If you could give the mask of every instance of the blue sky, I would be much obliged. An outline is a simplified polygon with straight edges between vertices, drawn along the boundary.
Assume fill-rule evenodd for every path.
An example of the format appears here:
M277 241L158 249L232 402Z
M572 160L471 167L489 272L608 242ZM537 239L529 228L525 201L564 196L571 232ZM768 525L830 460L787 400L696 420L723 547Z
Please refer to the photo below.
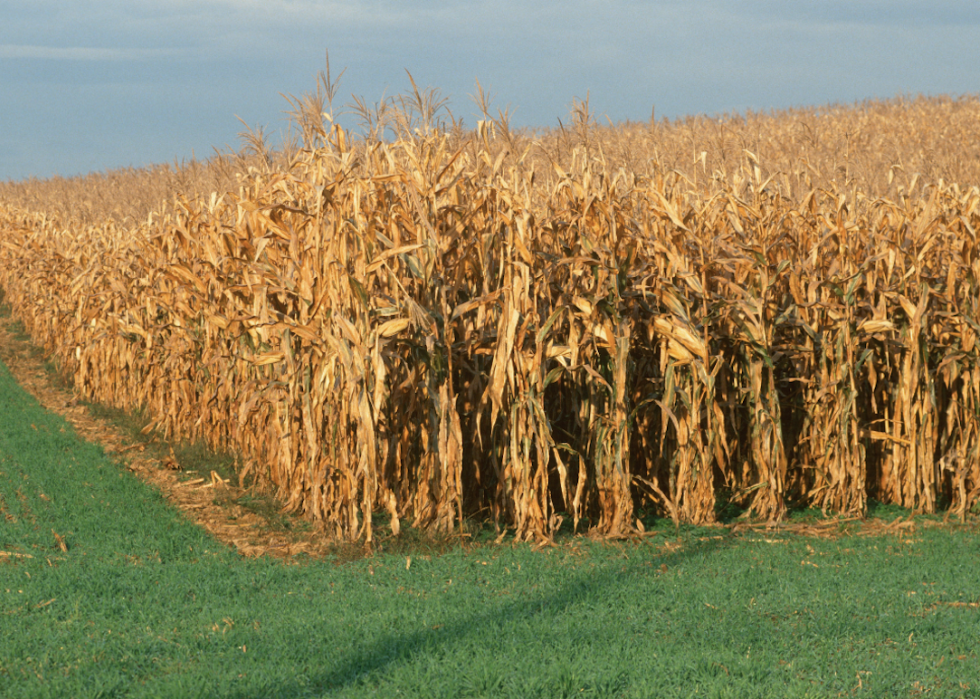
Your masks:
M439 87L456 116L473 126L476 110L469 98L477 80L495 96L495 107L510 107L518 126L552 126L567 118L570 102L589 93L592 109L614 121L648 119L655 104L657 118L857 101L905 94L980 93L980 4L973 0L812 1L700 0L653 2L602 0L523 1L383 0L326 1L289 0L0 0L0 180L66 175L211 155L213 147L236 146L242 120L276 134L284 130L287 104L279 93L299 94L312 89L328 48L334 73L347 69L340 85L341 105L354 93L370 102L408 90L407 68L420 86Z

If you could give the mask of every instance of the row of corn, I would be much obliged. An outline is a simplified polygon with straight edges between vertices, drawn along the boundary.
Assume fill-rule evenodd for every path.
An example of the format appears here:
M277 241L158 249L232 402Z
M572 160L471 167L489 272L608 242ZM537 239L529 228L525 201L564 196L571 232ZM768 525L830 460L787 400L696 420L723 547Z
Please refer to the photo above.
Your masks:
M551 537L565 519L605 537L625 535L637 528L636 508L652 504L678 521L710 523L724 502L740 505L757 517L777 521L795 504L860 515L871 498L929 513L944 509L963 516L980 502L980 270L976 234L980 224L980 190L935 182L899 203L832 186L788 196L749 152L738 168L704 188L675 170L614 171L594 149L574 147L566 167L537 168L500 149L491 123L463 140L435 131L393 141L351 141L339 125L281 169L251 170L237 193L180 203L173 213L125 230L115 222L75 229L35 212L0 206L0 287L36 342L54 354L83 397L149 414L156 429L174 439L200 439L241 454L242 469L338 538L371 540L379 520L397 534L401 522L451 532L468 517L488 517L525 539Z

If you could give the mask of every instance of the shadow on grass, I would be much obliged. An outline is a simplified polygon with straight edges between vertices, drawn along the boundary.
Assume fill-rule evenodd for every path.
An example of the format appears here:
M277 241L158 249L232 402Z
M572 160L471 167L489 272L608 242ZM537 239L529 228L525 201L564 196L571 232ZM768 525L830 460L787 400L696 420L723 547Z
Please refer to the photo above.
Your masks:
M309 676L292 683L277 682L276 686L229 694L237 699L269 696L268 691L274 690L274 695L287 699L310 696L318 692L337 692L351 688L368 678L411 662L421 653L438 655L439 648L451 648L470 639L485 636L487 628L532 619L541 615L558 615L579 604L585 605L598 595L614 595L616 588L629 583L618 566L610 565L598 575L594 569L584 570L572 581L562 586L559 590L497 605L483 612L469 615L456 621L435 627L401 633L393 632L375 641L366 649L351 656L342 656L330 665L331 649L325 648L324 657L327 667L318 675ZM738 538L734 534L717 538L690 539L681 550L659 553L650 547L650 557L671 568L685 562L732 546ZM296 644L310 644L308 634L284 640L286 648ZM648 575L658 575L652 566Z

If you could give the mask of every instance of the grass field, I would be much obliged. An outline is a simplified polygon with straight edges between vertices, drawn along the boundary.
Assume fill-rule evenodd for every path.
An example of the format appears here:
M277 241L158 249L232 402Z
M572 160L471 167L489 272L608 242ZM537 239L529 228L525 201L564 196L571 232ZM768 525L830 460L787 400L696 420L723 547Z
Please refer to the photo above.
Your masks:
M887 536L861 536L862 524L835 538L808 538L775 531L735 534L728 528L675 527L666 520L650 522L651 535L629 542L600 544L585 538L559 539L559 546L534 552L526 544L458 547L443 555L375 555L341 565L334 559L282 562L241 558L191 524L156 493L109 459L100 448L80 441L63 419L43 411L0 367L0 697L208 696L212 697L391 696L448 697L837 697L978 696L980 685L976 640L980 631L980 538L976 530L940 528L921 518Z

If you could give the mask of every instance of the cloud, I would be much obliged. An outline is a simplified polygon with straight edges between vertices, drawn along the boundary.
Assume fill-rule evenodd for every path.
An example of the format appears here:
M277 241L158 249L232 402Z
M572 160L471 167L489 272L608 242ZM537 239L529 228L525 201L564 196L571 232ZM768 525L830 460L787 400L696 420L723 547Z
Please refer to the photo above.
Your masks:
M799 22L811 27L816 25L843 27L848 26L882 27L899 26L945 26L954 27L975 26L980 24L980 6L973 0L934 0L928 3L921 0L826 0L815 3L788 3L776 7L768 0L745 0L736 5L724 0L710 0L706 5L713 5L717 12L727 14L743 21L784 22Z
M175 56L180 52L172 49L132 49L85 47L57 47L28 45L0 44L0 58L15 59L37 59L83 61L119 61L148 60Z

